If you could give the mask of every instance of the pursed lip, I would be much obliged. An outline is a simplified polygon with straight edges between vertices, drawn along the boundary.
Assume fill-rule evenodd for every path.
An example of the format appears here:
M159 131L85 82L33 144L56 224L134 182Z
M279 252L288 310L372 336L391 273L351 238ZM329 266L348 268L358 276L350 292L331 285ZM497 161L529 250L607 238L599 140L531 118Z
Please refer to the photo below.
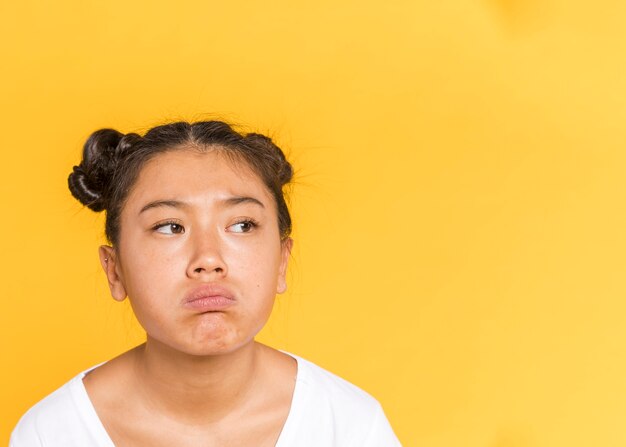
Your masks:
M223 286L215 284L206 284L192 290L185 296L182 303L183 307L202 312L220 311L229 307L235 304L236 300L233 293L227 288Z

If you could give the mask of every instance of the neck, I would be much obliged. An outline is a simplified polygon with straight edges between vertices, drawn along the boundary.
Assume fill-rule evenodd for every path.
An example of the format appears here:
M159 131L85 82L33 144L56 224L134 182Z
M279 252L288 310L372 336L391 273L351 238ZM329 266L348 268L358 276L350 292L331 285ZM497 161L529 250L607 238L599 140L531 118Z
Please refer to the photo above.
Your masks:
M174 416L182 421L192 423L201 420L205 423L219 421L235 409L245 408L258 375L259 356L261 355L261 345L253 341L231 353L213 356L193 356L172 349L153 339L148 338L147 342L136 349L134 370L138 380L137 387L150 409Z

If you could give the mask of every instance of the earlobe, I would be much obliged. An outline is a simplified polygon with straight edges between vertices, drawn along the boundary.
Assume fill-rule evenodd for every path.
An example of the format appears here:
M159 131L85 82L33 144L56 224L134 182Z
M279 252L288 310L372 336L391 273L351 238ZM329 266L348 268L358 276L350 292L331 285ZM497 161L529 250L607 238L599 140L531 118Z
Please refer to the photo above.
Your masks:
M122 278L118 270L119 268L119 263L117 257L116 250L109 246L103 245L99 247L99 256L101 264L107 278L112 297L117 301L123 301L127 296L124 284L123 283Z
M279 273L277 285L277 293L280 294L284 293L287 289L286 276L288 262L293 245L293 239L288 238L281 243L281 261L279 269Z

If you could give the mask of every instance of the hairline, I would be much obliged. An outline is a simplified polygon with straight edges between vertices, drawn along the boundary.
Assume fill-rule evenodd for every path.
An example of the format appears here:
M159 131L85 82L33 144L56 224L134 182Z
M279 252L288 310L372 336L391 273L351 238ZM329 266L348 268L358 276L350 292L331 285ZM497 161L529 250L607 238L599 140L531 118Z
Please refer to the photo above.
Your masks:
M277 221L281 242L287 241L289 234L285 235L281 234L279 205L278 200L271 188L266 183L262 176L252 167L250 162L236 145L214 144L206 144L191 140L169 146L153 152L146 155L136 173L131 185L129 185L123 200L118 204L119 210L117 214L118 224L118 228L117 241L109 240L112 246L117 250L117 246L121 243L121 219L123 211L140 178L141 174L148 165L161 155L164 155L171 152L186 151L202 155L214 153L221 157L235 170L242 169L248 173L254 175L261 183L274 204Z

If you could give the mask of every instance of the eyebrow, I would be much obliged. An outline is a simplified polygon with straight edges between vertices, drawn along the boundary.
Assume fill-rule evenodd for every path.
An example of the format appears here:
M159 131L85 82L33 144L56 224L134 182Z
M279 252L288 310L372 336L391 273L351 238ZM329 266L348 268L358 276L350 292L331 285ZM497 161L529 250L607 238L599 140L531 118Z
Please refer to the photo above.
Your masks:
M150 209L162 207L181 208L188 208L190 204L176 200L156 200L144 205L139 212L140 214ZM220 201L223 204L227 206L233 206L245 203L255 204L265 209L265 205L260 201L254 197L242 196L233 196Z

